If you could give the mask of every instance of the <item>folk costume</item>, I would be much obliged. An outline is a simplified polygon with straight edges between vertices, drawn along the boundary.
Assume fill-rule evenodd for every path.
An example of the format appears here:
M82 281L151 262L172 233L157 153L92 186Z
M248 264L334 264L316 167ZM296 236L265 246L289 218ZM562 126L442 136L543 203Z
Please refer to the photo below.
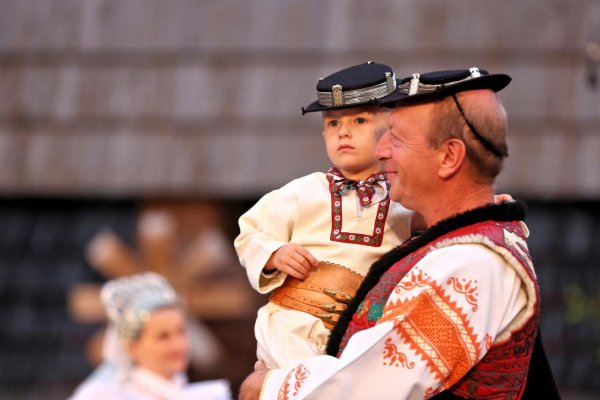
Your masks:
M429 398L448 388L462 397L516 399L521 395L526 381L540 315L538 286L526 243L527 228L522 221L523 213L522 207L515 203L496 205L471 211L436 225L421 236L391 251L373 266L344 316L333 331L328 351L340 357L323 356L306 360L294 368L272 370L265 382L262 398L397 398Z
M332 332L327 347L327 355L307 359L295 367L270 370L263 384L260 399L310 399L333 398L354 399L375 398L379 399L466 398L488 399L559 398L539 337L540 302L538 285L526 241L528 230L524 222L524 207L520 203L510 202L476 208L439 222L425 232L389 252L373 265ZM502 158L507 156L477 131L464 114L455 94L462 91L480 89L501 90L511 81L507 75L489 75L487 71L472 68L468 70L442 71L423 75L415 74L402 80L396 92L381 101L397 105L434 101L451 95L460 113L478 141L492 153Z
M286 280L292 278L279 271L269 275L262 272L264 265L273 252L283 245L292 242L303 246L319 260L329 263L318 266L317 271L335 264L337 270L356 277L356 291L370 265L389 250L408 238L412 213L398 204L389 201L387 183L382 175L373 179L380 179L369 186L373 193L368 204L362 205L360 192L355 189L339 189L344 178L333 167L328 174L317 172L295 180L278 189L267 194L239 220L241 234L235 239L235 246L242 264L246 269L252 287L261 293L268 293L282 286ZM258 311L255 327L259 358L271 366L296 365L299 361L311 356L323 354L330 330L326 326L327 321L315 315L330 315L327 310L317 308L313 314L270 301ZM332 303L334 299L326 297L322 303Z
M109 281L102 287L101 296L109 318L109 324L104 338L103 349L103 362L75 391L70 400L191 400L195 399L218 400L232 400L229 384L226 380L212 380L190 384L185 373L179 373L168 379L142 367L136 365L123 347L123 340L133 340L139 335L150 313L163 307L178 305L178 297L166 280L158 274L148 272L128 277Z

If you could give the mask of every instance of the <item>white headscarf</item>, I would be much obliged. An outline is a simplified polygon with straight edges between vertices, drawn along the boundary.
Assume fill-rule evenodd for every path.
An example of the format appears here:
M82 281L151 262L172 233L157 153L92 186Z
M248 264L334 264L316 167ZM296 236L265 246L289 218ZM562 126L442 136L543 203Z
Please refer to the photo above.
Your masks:
M110 281L103 286L101 292L101 299L106 309L110 323L116 328L116 333L120 339L131 340L137 339L142 328L152 312L160 308L176 305L178 301L176 293L163 276L152 272L148 272Z

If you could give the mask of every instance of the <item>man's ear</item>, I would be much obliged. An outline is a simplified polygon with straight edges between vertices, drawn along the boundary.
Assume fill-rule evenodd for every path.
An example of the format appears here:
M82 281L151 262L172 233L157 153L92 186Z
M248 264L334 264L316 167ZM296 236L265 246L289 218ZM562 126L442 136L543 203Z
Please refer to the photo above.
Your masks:
M466 144L461 140L456 138L452 138L445 141L440 148L440 161L438 174L443 179L449 178L458 172L465 160L466 156Z

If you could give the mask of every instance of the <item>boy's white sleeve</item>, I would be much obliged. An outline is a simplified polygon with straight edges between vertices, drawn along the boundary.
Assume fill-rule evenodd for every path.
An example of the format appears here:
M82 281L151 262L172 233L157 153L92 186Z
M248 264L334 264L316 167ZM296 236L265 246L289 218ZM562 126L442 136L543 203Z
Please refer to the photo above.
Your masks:
M261 293L267 293L280 286L288 275L279 271L269 274L263 273L263 269L270 256L278 249L289 242L291 237L294 223L295 207L296 202L280 189L270 192L260 199L253 207L240 217L239 221L240 233L235 239L234 244L240 262L246 269L249 280L253 288Z

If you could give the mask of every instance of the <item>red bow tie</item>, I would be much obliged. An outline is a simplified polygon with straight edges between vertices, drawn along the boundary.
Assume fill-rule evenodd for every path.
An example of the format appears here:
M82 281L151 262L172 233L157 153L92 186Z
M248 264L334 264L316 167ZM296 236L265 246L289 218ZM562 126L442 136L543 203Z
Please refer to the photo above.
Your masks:
M336 167L331 167L327 173L327 178L330 184L329 187L332 194L336 196L342 196L351 190L356 190L359 197L360 204L364 207L371 204L377 182L387 182L386 172L380 172L369 176L366 180L360 181L351 180L344 177Z

